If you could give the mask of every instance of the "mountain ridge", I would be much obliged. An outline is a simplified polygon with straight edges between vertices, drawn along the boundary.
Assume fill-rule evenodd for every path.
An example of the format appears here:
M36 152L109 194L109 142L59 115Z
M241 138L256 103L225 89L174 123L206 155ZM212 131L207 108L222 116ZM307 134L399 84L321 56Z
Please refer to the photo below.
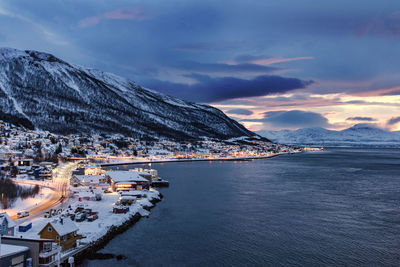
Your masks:
M207 105L185 101L144 88L125 78L113 74L68 63L51 54L32 50L23 51L11 48L0 48L0 119L22 125L28 128L35 128L63 134L105 132L126 134L134 137L143 138L199 139L204 138L230 139L243 136L259 138L256 134L248 130L242 125L227 116L220 110Z
M320 145L381 145L400 144L400 134L397 132L390 132L376 127L370 124L361 123L340 131L328 130L320 127L310 128L304 128L296 130L265 131L258 131L257 133L275 142L287 144Z

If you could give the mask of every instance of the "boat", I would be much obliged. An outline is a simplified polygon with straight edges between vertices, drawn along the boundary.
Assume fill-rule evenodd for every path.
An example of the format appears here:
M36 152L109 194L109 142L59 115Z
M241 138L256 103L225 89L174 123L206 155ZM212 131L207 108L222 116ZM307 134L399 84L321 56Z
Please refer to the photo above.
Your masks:
M157 179L152 181L151 184L151 186L156 187L167 187L169 186L169 182L168 181L161 178L157 178Z

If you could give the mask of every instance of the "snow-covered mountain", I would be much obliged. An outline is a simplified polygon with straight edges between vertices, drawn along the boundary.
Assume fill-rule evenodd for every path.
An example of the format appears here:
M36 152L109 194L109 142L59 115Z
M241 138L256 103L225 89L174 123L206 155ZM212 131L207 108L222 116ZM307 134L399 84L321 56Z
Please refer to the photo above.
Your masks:
M34 51L24 51L8 48L0 48L0 119L31 128L36 128L62 134L98 132L109 133L120 133L136 137L163 137L177 139L198 139L202 137L225 139L246 136L255 136L256 134L248 130L237 122L229 118L222 111L207 105L197 104L185 101L150 90L141 87L130 80L111 74L70 64L50 54Z
M390 132L377 128L370 124L357 124L352 127L341 131L335 131L322 128L307 128L296 130L262 131L256 132L260 135L268 138L272 141L280 143L289 144L316 145L330 146L341 145L388 145L395 144L400 145L400 134L397 132Z

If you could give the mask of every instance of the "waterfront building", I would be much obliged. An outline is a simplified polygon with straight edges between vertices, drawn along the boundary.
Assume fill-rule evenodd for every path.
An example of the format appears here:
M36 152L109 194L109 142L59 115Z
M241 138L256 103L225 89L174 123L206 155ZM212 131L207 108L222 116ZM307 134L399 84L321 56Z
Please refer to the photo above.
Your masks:
M10 245L21 246L29 248L28 256L27 257L32 259L32 266L34 267L47 264L54 263L56 260L56 254L62 249L50 239L33 238L11 237L2 237L2 243Z
M142 177L139 173L140 172L128 171L110 171L112 172L107 172L105 175L114 191L125 190L131 190L135 189L138 190L149 189L150 185L150 183L148 179Z
M158 178L158 174L157 170L153 169L139 168L133 168L135 169L131 169L128 171L138 172L142 177L148 179L151 183L151 181L159 179Z
M46 224L38 234L42 239L49 239L58 244L62 247L62 251L72 248L76 247L76 241L82 237L77 234L78 228L76 224L68 218L62 218L57 220L52 221Z

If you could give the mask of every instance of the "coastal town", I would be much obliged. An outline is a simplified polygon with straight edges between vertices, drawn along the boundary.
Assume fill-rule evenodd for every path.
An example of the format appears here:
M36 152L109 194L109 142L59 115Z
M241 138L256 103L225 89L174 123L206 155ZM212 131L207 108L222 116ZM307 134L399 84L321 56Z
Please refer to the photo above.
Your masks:
M156 170L151 168L151 163L177 161L248 160L271 157L285 153L300 153L303 149L271 143L267 140L258 138L248 139L239 138L222 141L208 140L185 142L166 140L138 140L117 134L111 135L76 135L64 136L36 130L29 130L0 121L0 181L12 189L1 194L2 209L0 215L1 252L0 266L53 266L60 265L71 266L82 258L82 254L93 253L117 233L128 227L144 216L149 216L150 209L163 197L157 188L170 185ZM114 170L107 167L115 165L128 165L137 164L141 166L122 170ZM11 191L20 192L13 197L9 195Z

